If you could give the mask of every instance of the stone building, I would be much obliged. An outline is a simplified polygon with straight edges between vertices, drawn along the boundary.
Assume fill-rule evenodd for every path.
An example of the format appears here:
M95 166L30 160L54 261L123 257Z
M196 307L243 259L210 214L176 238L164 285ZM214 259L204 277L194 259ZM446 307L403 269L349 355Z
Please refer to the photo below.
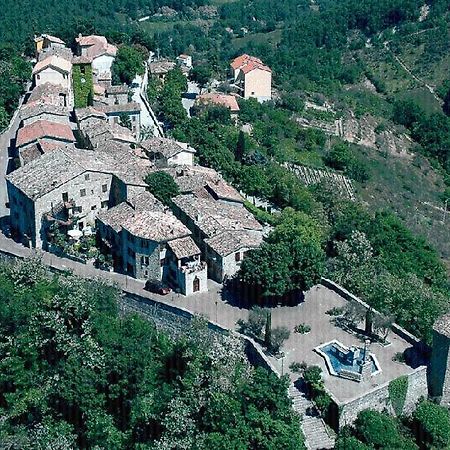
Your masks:
M196 150L185 143L179 142L172 139L158 137L154 137L140 143L141 146L145 151L150 160L154 163L157 168L166 168L170 166L193 166L194 162L194 157Z
M267 66L258 58L245 54L234 59L231 65L232 72L234 83L238 90L240 95L246 99L251 98L255 98L260 102L266 101L272 98L271 88L272 80L272 70Z
M108 43L106 38L103 36L92 35L88 36L83 36L80 34L76 39L78 56L82 56L91 62L93 73L94 83L97 83L107 85L111 84L112 74L111 70L117 51L117 47Z
M140 104L136 102L129 102L125 103L116 104L98 105L97 109L105 114L109 123L113 125L122 125L123 120L125 115L129 120L129 126L132 132L137 139L140 136L141 120L140 116L141 110Z
M227 277L231 277L239 271L242 261L249 250L257 248L261 245L263 238L262 233L256 233L245 230L240 231L225 231L205 240L207 255L206 259L209 263L209 271L210 277L217 281L221 281Z
M204 94L198 95L195 102L195 106L198 108L204 105L210 105L221 106L226 108L230 110L231 118L236 119L238 115L240 109L235 95L229 95L217 93L206 93Z
M50 48L64 48L66 43L57 37L47 34L43 34L34 38L36 54L36 59L40 55L43 50Z
M202 254L208 265L208 276L221 283L225 276L231 277L238 271L240 263L246 251L259 246L262 240L262 225L241 205L235 205L218 201L211 198L202 198L191 195L181 195L173 198L174 210L175 214L191 231L195 241L201 250Z
M66 107L69 107L70 100L69 95L69 90L61 85L57 84L53 84L48 82L35 86L31 92L26 104L29 105L35 103L43 103Z
M71 128L67 123L63 123L51 122L47 120L38 120L18 129L16 137L16 148L20 152L21 149L39 142L47 142L55 144L68 144L76 141Z
M200 251L190 236L190 232L179 220L148 192L142 192L133 198L99 214L97 224L99 235L106 249L113 254L116 269L138 279L165 281L185 295L189 295L195 292L202 292L207 290L207 281L206 264L200 260Z
M20 109L19 114L21 127L26 126L39 120L63 124L69 124L69 112L67 107L43 102L30 102L23 105Z
M172 70L176 67L176 63L172 61L163 60L159 60L157 61L151 62L149 65L149 70L150 74L158 79L163 83L168 72Z
M68 229L75 228L81 230L94 224L98 212L118 203L115 194L119 192L112 188L113 179L122 176L129 179L142 178L143 174L137 174L140 162L131 154L122 149L121 156L100 151L95 152L64 147L45 154L13 172L6 177L10 208L11 228L14 236L29 247L48 248L48 231L51 223L62 222Z
M125 83L121 85L113 85L105 87L105 97L107 105L123 105L129 102L128 97L129 88Z
M429 371L429 377L430 395L438 399L442 406L450 407L450 313L440 318L435 324L433 332L433 339L432 352Z
M64 58L52 55L38 62L33 69L33 84L37 87L43 84L48 83L59 85L69 92L69 96L70 98L71 87L72 63Z

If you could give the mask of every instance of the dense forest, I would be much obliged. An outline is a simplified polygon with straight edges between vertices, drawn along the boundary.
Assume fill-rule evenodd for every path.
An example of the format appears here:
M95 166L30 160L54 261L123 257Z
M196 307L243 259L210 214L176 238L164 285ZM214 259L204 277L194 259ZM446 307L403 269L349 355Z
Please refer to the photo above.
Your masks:
M304 450L298 417L293 414L287 394L288 378L280 379L264 370L251 367L246 359L241 342L229 336L212 334L199 318L177 338L172 338L138 315L119 315L119 293L114 287L77 278L71 275L50 275L36 259L0 265L0 415L0 449L53 449L68 450L73 448L122 449L237 449L281 449Z

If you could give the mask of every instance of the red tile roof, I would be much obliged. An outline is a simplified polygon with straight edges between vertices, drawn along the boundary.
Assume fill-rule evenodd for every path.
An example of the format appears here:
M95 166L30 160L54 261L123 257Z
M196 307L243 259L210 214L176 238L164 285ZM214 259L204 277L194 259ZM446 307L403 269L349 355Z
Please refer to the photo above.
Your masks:
M223 106L229 108L232 112L236 112L240 109L235 96L231 95L227 95L216 93L209 93L203 94L198 96L197 99L199 103L211 103Z
M250 61L242 67L241 68L242 72L245 74L257 69L269 72L271 72L271 69L267 66L261 63L258 63L254 61Z
M262 62L259 58L251 56L247 54L243 54L232 61L231 66L234 70L236 70L240 68L244 65L248 63L249 61L253 61L257 63L262 64Z
M40 139L47 138L58 139L64 141L74 142L75 140L73 133L69 125L61 124L43 120L38 120L38 121L19 129L17 133L16 147L20 147L32 143Z
M63 72L68 73L72 70L72 64L70 61L58 56L52 55L40 61L34 66L33 70L33 74L37 74L48 67L51 67Z

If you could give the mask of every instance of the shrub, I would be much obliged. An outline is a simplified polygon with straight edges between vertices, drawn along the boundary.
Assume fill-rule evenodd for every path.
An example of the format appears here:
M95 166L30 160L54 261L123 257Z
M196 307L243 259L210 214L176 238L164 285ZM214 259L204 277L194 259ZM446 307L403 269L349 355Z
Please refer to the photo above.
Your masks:
M304 361L300 363L298 362L292 362L289 367L291 371L295 373L299 373L305 370L307 366L307 365Z
M326 314L334 317L342 315L345 311L345 308L343 307L334 307L326 311Z
M303 323L300 324L295 326L294 331L296 333L305 334L311 331L311 327L307 324Z
M247 322L239 319L238 324L240 332L257 338L261 337L262 330L266 323L267 317L267 313L265 309L257 306L255 306L250 310Z
M403 352L396 352L392 358L393 361L403 363L405 362L405 356Z
M272 328L271 334L270 351L274 353L278 353L280 350L284 341L288 339L290 335L290 331L285 327L277 327L273 329Z
M425 445L428 444L434 448L448 448L450 445L450 412L445 408L428 401L422 401L413 414L413 417L418 426L419 435Z
M389 392L389 397L394 410L397 416L399 416L402 414L407 392L408 384L408 379L406 376L402 376L391 381L388 388Z

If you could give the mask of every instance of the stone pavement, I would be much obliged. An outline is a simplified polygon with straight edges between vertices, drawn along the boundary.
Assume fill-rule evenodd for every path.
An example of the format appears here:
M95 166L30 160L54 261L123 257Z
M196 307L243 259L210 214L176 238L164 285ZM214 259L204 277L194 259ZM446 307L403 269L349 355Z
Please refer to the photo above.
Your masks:
M335 439L328 429L324 422L318 415L312 402L306 398L305 394L299 390L297 386L292 383L289 388L288 392L289 396L292 400L292 404L294 411L300 415L301 419L301 426L305 439L305 444L308 450L329 449L334 449Z

